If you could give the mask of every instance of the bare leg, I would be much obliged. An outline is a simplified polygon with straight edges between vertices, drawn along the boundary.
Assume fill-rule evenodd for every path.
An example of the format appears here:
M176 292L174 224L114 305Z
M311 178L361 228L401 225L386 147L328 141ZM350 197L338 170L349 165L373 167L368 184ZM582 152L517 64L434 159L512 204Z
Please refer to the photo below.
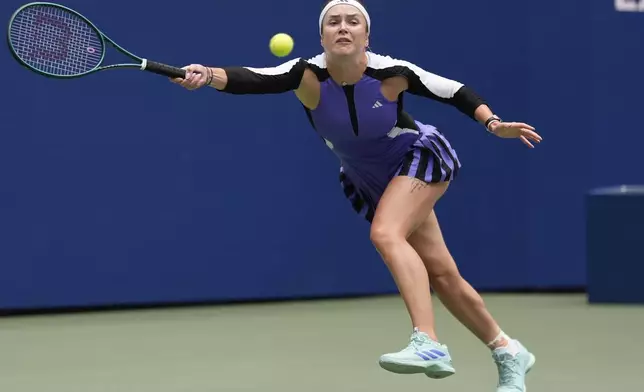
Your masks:
M380 358L380 366L386 370L396 373L406 374L423 373L428 377L435 379L442 379L455 373L447 346L438 343L434 325L434 317L431 299L428 272L420 256L408 242L408 236L419 227L448 187L448 183L430 184L409 177L401 176L394 178L385 192L380 202L372 225L371 238L392 273L409 313L414 329L408 346L399 352L383 354Z
M387 265L400 292L410 316L413 326L428 334L432 339L436 340L433 311L431 300L428 274L425 266L420 256L407 240L410 234L419 227L432 210L436 202L444 193L448 186L448 183L434 184L428 184L413 178L400 176L393 179L384 193L380 201L371 226L371 240Z
M422 258L428 272L430 281L435 292L451 313L476 336L485 344L491 343L499 334L501 330L488 311L481 297L461 275L445 243L434 211L432 211L423 222L409 238L410 243ZM507 341L498 341L494 344L507 344Z
M492 355L497 365L499 376L499 381L497 385L497 392L526 392L525 381L526 375L535 364L535 356L526 349L517 340L511 339L503 332L488 311L480 295L461 276L452 257L446 247L435 213L432 211L425 220L410 237L409 241L422 258L428 272L430 281L436 293L451 313L476 336L492 350Z

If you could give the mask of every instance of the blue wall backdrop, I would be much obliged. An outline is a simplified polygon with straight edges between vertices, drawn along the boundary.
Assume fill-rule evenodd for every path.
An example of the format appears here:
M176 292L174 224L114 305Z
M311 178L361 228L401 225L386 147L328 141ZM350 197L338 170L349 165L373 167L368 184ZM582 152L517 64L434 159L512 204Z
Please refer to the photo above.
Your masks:
M396 292L389 274L370 243L367 224L354 214L338 185L338 162L311 129L294 96L230 96L211 90L188 92L158 76L131 71L115 71L69 81L49 80L22 69L4 49L0 54L2 74L0 117L0 308L21 308L348 295ZM451 107L409 96L407 109L418 119L438 126L449 137L465 164L461 174L437 209L446 238L464 276L479 290L561 288L585 285L585 242L584 195L594 187L644 182L643 160L637 153L644 141L641 122L644 60L640 37L644 36L644 13L616 12L613 0L546 0L535 2L498 1L368 0L373 23L372 48L376 52L411 61L428 70L464 82L483 95L502 118L534 124L545 139L534 151L517 142L495 138ZM287 61L273 57L266 48L271 34L285 31L295 38L293 57L312 57L321 51L317 33L318 1L240 2L196 1L179 8L162 0L68 0L65 4L85 14L118 43L140 55L180 66L188 64L271 66ZM7 20L22 1L2 0L0 14ZM107 61L123 60L114 51Z

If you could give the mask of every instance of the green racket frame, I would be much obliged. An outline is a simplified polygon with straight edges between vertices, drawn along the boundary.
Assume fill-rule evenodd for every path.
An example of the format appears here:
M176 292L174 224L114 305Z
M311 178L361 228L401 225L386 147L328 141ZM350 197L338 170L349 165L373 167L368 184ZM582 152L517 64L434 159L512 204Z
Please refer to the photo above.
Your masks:
M88 75L103 70L125 68L136 68L169 77L176 77L181 78L185 77L185 70L175 67L149 60L138 56L128 51L119 45L105 34L93 23L88 18L76 11L60 4L48 2L34 2L23 5L12 14L8 24L7 42L12 55L19 63L32 71L45 76L54 78L65 79L76 78ZM94 68L85 72L69 75L62 75L54 74L40 70L31 66L25 61L19 57L11 40L11 28L16 18L24 9L36 6L47 6L61 9L65 11L76 15L87 23L95 31L102 41L102 51L100 59ZM102 65L105 59L107 44L109 44L123 54L139 63L123 63L106 65Z

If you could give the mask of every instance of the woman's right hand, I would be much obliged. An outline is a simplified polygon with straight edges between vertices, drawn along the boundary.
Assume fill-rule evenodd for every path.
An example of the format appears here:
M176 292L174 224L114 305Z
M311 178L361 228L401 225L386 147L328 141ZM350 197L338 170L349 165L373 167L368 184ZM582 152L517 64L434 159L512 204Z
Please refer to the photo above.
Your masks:
M198 64L192 64L181 68L186 70L186 74L185 78L172 78L171 80L172 82L180 85L189 90L195 90L200 88L206 85L211 77L212 71L206 67L202 65Z

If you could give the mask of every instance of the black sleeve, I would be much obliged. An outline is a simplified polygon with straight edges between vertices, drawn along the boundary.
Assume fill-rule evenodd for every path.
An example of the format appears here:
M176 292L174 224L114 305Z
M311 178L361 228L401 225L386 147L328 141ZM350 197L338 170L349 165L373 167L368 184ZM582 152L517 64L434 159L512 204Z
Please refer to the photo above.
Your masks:
M474 114L475 110L481 105L487 103L473 91L469 88L461 83L426 71L408 62L402 69L402 73L408 80L409 86L407 91L411 94L426 97L452 106L476 121Z
M274 94L286 92L294 90L298 88L300 84L305 70L307 66L307 62L301 58L297 58L275 67L262 68L242 67L222 67L227 76L227 83L224 89L219 91L232 94Z

